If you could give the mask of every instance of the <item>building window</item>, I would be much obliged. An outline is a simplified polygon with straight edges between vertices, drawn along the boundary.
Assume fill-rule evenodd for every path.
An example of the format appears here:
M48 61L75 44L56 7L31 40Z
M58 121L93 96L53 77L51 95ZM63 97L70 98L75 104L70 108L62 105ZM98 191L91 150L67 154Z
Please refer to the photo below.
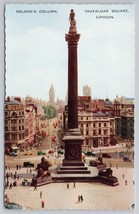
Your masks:
M8 131L8 127L5 127L5 131Z
M13 131L17 131L17 127L12 127L11 130Z
M133 128L133 124L130 124L130 127Z
M8 141L10 140L10 136L6 134L5 136L5 140Z
M88 117L86 117L86 120L88 120Z
M99 127L101 127L101 123L99 123Z
M23 139L21 138L21 134L19 134L19 140Z
M96 127L96 123L93 123L93 127Z
M86 130L86 135L88 135L88 130Z
M81 120L83 120L83 117L81 117Z
M83 127L83 124L81 122L81 127Z
M107 130L104 130L104 135L107 135Z
M99 135L101 135L101 129L99 129L98 132Z
M89 145L89 143L87 139L86 141L86 145Z
M86 127L88 127L88 124L86 124Z
M93 134L95 137L96 133L96 130L93 130Z
M17 140L17 135L12 135L12 140Z
M16 120L11 120L11 124L16 124Z
M17 113L15 112L13 112L12 115L12 117L17 117Z
M108 126L106 125L108 124L104 123L104 127Z

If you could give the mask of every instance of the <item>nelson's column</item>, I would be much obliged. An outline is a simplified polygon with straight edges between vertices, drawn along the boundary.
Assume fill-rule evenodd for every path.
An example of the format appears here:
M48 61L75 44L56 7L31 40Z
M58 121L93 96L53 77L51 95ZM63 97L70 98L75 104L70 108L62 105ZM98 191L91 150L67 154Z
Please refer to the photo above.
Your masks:
M69 30L68 34L65 35L65 40L67 41L68 45L68 130L65 135L63 139L65 143L65 158L63 161L63 166L84 166L84 164L82 161L82 144L84 139L81 134L80 130L78 128L78 62L77 51L78 43L80 38L80 34L77 33L75 15L74 10L71 10L69 18L70 24Z
M53 182L73 181L94 182L99 182L107 184L113 186L118 185L118 179L112 175L112 170L109 168L103 171L92 174L91 172L82 160L82 146L84 138L81 134L80 130L78 128L78 73L77 52L77 48L80 37L80 34L77 33L75 15L74 10L71 10L69 19L70 23L69 31L65 38L68 44L68 129L64 136L63 140L65 143L65 156L61 166L59 165L56 170L56 173L51 174ZM47 176L45 180L43 176L42 178L36 179L31 183L38 182L37 185L42 185L52 180ZM106 165L101 164L102 167ZM47 177L49 178L47 182Z

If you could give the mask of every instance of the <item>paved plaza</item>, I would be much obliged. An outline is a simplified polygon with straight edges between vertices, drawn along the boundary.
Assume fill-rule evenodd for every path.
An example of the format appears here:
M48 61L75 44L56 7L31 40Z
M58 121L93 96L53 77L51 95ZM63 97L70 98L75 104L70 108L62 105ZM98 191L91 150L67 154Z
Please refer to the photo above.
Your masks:
M134 168L117 168L113 167L113 175L118 177L119 185L114 187L98 183L75 183L76 188L73 183L69 183L69 190L67 187L67 183L53 183L43 186L37 187L37 190L34 190L34 187L30 186L22 186L23 177L17 180L17 186L11 189L7 188L5 191L8 197L10 202L14 202L22 206L24 210L40 210L47 209L45 210L54 209L73 209L78 210L76 209L89 210L96 210L109 209L124 210L131 209L131 206L134 202L134 180L133 176ZM28 181L31 181L32 174L36 171L29 172L25 167L17 171L18 174L24 174L25 177L28 177ZM83 195L83 202L78 202L78 196ZM15 169L13 168L9 171L14 173ZM44 208L42 208L42 200L44 201ZM13 178L9 178L9 181L14 181ZM91 166L91 170L95 170L95 168ZM41 190L42 192L42 197L41 199L40 195ZM124 184L127 179L127 185Z

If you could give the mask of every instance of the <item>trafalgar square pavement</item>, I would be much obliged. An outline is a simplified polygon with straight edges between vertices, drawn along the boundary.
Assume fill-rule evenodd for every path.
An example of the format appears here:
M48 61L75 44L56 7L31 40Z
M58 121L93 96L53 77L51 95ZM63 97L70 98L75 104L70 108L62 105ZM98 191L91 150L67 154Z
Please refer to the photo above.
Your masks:
M117 210L127 210L132 209L131 206L135 203L134 192L134 168L125 168L127 167L120 168L112 167L113 173L119 180L119 185L114 187L99 183L84 183L78 182L74 184L73 182L69 183L69 188L67 188L67 183L53 183L38 187L35 191L33 186L22 186L22 182L24 178L27 178L30 182L32 175L36 172L32 170L30 174L30 169L22 168L16 172L21 176L17 181L17 186L11 188L13 189L6 188L4 194L7 194L10 202L16 203L22 206L24 210L52 210L63 209L86 210L108 210L112 209ZM92 174L96 174L98 170L94 167L90 167ZM78 196L83 195L83 202L78 202ZM13 168L9 171L7 168L7 172L11 172L14 173L17 169ZM9 178L9 182L13 182L14 180L13 178ZM42 208L42 201L44 201L44 208ZM42 192L42 197L40 197L40 192Z

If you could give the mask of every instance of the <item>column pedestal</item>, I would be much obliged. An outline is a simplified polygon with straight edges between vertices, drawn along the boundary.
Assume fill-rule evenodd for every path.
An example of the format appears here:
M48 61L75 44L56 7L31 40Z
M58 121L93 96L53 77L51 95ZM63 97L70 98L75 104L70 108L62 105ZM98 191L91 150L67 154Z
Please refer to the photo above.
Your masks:
M82 162L82 146L84 138L83 137L81 134L79 129L69 129L66 133L63 139L63 140L65 143L65 157L63 161L63 166L84 166L84 162Z

